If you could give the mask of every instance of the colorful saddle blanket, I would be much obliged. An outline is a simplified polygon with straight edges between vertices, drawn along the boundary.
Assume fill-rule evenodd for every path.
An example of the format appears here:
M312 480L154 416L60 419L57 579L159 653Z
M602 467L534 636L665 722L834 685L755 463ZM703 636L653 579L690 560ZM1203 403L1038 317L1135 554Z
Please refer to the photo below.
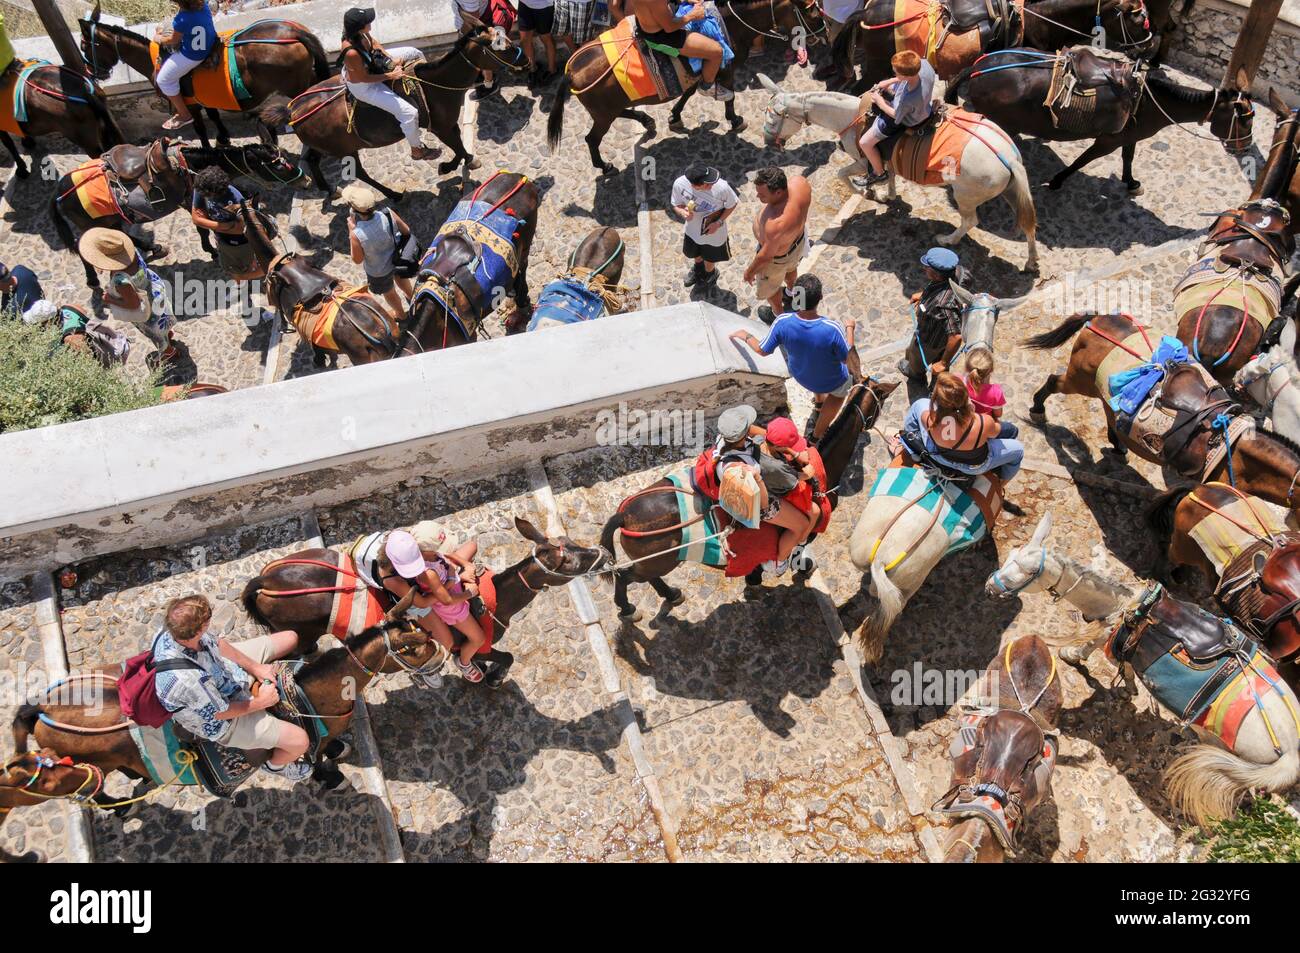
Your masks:
M0 71L0 131L13 135L25 136L22 125L28 121L27 95L32 75L41 68L55 65L43 60L11 60L9 66ZM85 87L87 97L95 95L95 88L89 79L59 66L59 75L73 77ZM90 99L68 93L57 88L52 94L61 99L86 104Z
M227 111L241 111L243 103L251 98L238 68L236 54L240 34L259 24L255 23L239 30L221 32L218 36L218 49L213 51L205 61L185 75L181 82L181 90L188 104L196 104ZM155 75L163 60L163 51L159 44L151 41L149 51ZM246 40L245 42L279 42L271 41Z
M680 523L686 524L682 530L682 546L677 552L678 561L693 562L716 568L726 567L728 561L723 538L716 538L729 520L712 500L694 490L691 480L691 467L686 467L668 474L666 478L682 491L675 494L678 502Z
M290 321L299 334L314 346L330 351L339 351L333 332L342 302L366 293L368 287L363 284L341 291L336 288L321 304L313 308L304 307L302 303L295 306ZM392 329L388 314L385 310L376 306L376 313L383 319L391 337Z
M327 630L335 638L341 642L349 636L357 634L380 622L384 616L386 609L380 597L382 591L370 588L357 574L355 562L348 553L340 553L340 567L334 584L340 589L334 593Z
M660 50L647 46L646 42L635 34L635 16L627 16L615 27L600 34L595 42L599 44L615 78L634 105L646 102L661 102L678 97L695 84L699 76L689 68L685 58L670 55ZM710 25L723 35L724 59L729 49L729 38L720 18L710 20ZM692 66L700 61L690 60Z
M891 498L922 509L932 514L938 510L936 522L948 536L949 543L944 556L950 556L974 545L985 537L1001 509L1001 481L986 474L977 475L969 487L961 488L947 481L936 480L919 467L903 465L897 457L890 466L880 469L870 491L868 506L880 499Z
M1256 641L1229 619L1217 617L1196 605L1170 598L1158 582L1147 589L1115 628L1106 644L1107 655L1116 661L1129 663L1154 697L1184 722L1204 725L1231 746L1244 719L1280 681L1280 677Z
M902 133L882 144L882 156L895 173L920 184L931 185L949 184L960 174L962 156L972 138L978 139L1009 167L1011 157L1019 157L1018 149L1002 131L990 123L984 116L951 106L937 123L929 123L916 130Z
M453 234L463 237L478 250L477 256L468 266L473 275L475 287L460 287L470 299L478 318L490 314L511 290L518 265L516 243L521 220L507 204L495 208L487 201L471 198L458 203L431 243L421 260L420 277L427 278L434 276L434 267L446 237ZM424 281L416 295L431 295L460 323L461 319L455 306L437 282ZM462 331L469 335L462 322Z
M78 200L87 215L96 219L115 216L131 219L124 209L126 194L120 183L105 167L102 159L93 159L84 162L69 172L69 179Z
M949 80L976 59L980 53L1019 43L1023 37L1023 0L995 0L991 3L982 2L983 11L975 11L969 0L949 0L945 3L928 0L877 0L867 4L866 23L877 28L892 26L895 52L910 50L930 62L939 78Z
M1214 512L1202 505L1197 506L1204 515L1189 529L1188 534L1208 560L1213 564L1217 575L1223 577L1228 567L1245 553L1263 546L1260 536L1275 540L1294 532L1295 516L1286 508L1255 496L1241 496L1231 493L1222 483L1209 483L1192 491L1190 495L1195 502L1214 505Z
M174 718L158 729L131 724L129 731L153 782L159 786L172 782L185 785L200 785L212 796L229 797L264 762L266 752L247 752L192 737L187 733L179 734ZM307 732L309 739L308 756L314 760L328 729L298 685L295 676L304 663L300 661L280 662L276 685L282 700L270 711L275 717L298 724Z
M1262 329L1267 327L1278 314L1281 304L1281 284L1273 275L1240 268L1222 260L1217 256L1209 256L1195 262L1184 275L1174 290L1174 314L1180 318L1211 305L1236 308L1258 323Z
M530 332L539 328L579 323L593 320L605 315L605 302L601 295L591 290L586 283L574 277L564 277L551 282L542 291L527 328Z

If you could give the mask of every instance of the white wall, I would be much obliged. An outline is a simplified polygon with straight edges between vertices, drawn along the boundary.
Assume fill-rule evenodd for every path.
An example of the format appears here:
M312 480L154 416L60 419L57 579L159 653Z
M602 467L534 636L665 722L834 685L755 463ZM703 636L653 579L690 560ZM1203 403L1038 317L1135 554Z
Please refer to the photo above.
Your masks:
M786 370L779 354L763 359L727 340L730 332L743 326L760 335L764 327L709 305L691 303L526 334L174 404L0 436L0 458L7 462L7 476L0 488L0 579L109 552L179 542L227 527L252 523L372 494L415 475L457 482L521 467L529 462L597 445L598 412L626 402L633 407L705 411L710 421L724 407L747 399L770 411L783 402Z

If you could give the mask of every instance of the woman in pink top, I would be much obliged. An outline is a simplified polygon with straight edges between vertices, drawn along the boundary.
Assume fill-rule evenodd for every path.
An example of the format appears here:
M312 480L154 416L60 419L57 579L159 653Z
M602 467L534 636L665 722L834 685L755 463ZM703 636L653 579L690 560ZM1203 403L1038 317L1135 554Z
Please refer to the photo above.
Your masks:
M1001 386L991 382L994 364L991 352L983 347L972 351L967 358L966 386L976 412L990 415L996 419L1000 419L1005 405L1005 397Z

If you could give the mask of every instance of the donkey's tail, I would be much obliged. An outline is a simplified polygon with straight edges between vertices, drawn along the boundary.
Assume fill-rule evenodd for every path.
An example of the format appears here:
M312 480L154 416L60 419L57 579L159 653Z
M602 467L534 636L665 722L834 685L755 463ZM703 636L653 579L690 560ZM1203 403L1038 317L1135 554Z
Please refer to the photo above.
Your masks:
M304 29L297 39L308 52L312 59L314 75L318 81L328 78L330 74L330 65L321 40L312 31Z
M547 126L547 134L549 149L553 153L559 145L563 134L563 122L565 105L571 94L571 80L566 76L562 80L549 116Z
M1023 346L1037 350L1048 350L1056 347L1064 343L1079 333L1085 325L1097 315L1092 312L1081 312L1068 318L1056 328L1031 337L1022 342Z

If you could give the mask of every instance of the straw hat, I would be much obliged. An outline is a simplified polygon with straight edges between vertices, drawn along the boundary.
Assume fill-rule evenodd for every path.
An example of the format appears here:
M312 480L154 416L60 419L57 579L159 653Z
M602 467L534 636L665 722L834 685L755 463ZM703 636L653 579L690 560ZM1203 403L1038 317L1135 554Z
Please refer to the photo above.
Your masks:
M365 185L358 182L352 182L341 191L341 197L354 211L365 213L373 211L378 199L377 195Z
M131 238L124 233L114 229L96 227L87 230L82 236L79 242L79 252L81 257L92 266L98 269L108 271L119 271L133 266L137 259L137 250Z
M411 534L416 540L422 551L434 551L445 554L453 551L459 547L460 539L452 533L442 524L433 520L426 520L418 523L411 528Z

